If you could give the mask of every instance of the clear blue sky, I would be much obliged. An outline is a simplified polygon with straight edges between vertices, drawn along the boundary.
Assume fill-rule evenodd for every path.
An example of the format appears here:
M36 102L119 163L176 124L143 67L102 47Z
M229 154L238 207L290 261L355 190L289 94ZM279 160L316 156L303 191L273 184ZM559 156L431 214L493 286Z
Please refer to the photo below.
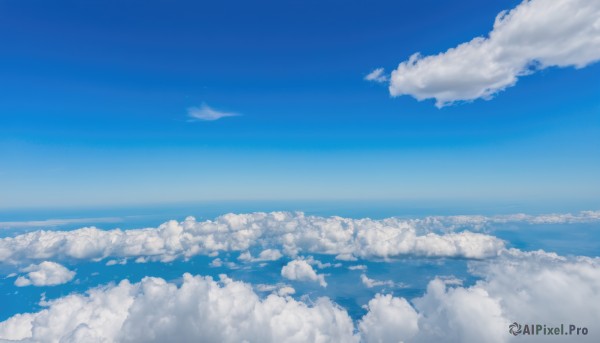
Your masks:
M273 199L416 199L580 202L584 208L597 208L600 202L600 63L581 68L548 68L527 77L489 99L436 108L433 100L418 101L409 96L391 97L385 85L363 80L376 67L392 70L415 53L436 54L489 32L499 11L515 7L520 1L202 1L46 1L0 0L0 207L93 206L207 200ZM205 104L216 110L240 114L212 121L190 120L187 109Z

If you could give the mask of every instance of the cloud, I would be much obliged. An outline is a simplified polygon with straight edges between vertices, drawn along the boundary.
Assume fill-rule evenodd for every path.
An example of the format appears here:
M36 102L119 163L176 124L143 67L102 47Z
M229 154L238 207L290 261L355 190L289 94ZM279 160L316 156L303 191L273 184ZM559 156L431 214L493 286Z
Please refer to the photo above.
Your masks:
M210 121L214 121L223 118L228 117L239 116L240 114L232 112L227 112L221 111L214 109L203 103L200 107L192 107L188 108L188 116L191 120Z
M365 265L353 265L348 267L349 270L367 270L367 266Z
M409 340L417 334L419 330L418 323L418 314L408 302L403 298L392 297L391 295L384 295L378 294L372 299L371 299L366 307L368 311L366 315L362 318L358 325L363 341L368 342L401 342Z
M76 273L57 263L46 261L36 265L33 264L19 271L27 273L26 274L18 277L14 283L17 287L21 287L33 285L34 286L53 286L66 283L72 280Z
M205 342L237 342L241 341L294 342L318 341L323 342L418 342L518 342L522 340L543 342L549 339L544 336L514 337L507 332L511 322L554 325L571 324L590 329L588 335L575 337L578 342L597 342L600 338L600 332L595 329L600 321L600 258L566 257L541 251L527 252L512 249L503 251L496 259L469 262L470 271L482 279L467 287L461 286L457 280L437 278L430 281L424 294L410 302L403 298L379 293L367 303L365 315L354 324L346 311L326 298L320 298L308 305L289 296L292 291L284 285L255 286L272 293L261 299L247 283L233 281L222 274L217 282L211 278L185 274L181 283L171 283L159 278L146 277L134 285L125 280L116 285L103 286L89 290L86 294L73 294L42 303L44 309L35 313L17 314L0 323L0 339L42 342L113 341L126 342L192 341L201 336Z
M270 284L259 284L255 286L255 289L259 291L260 292L274 292L280 296L286 296L294 294L296 292L294 288L286 284L280 283L274 285Z
M266 249L259 253L258 257L254 258L248 251L242 253L238 258L239 260L247 262L258 262L271 261L275 261L279 259L283 256L279 250L275 249Z
M247 214L227 214L212 220L198 222L191 216L181 222L169 221L156 228L102 230L90 227L69 231L50 231L42 230L0 239L0 262L20 264L28 261L77 259L88 260L135 258L137 262L152 261L170 262L178 258L187 258L198 255L211 255L223 251L270 251L263 256L264 260L276 257L275 249L286 256L295 257L302 253L334 255L349 260L359 257L369 259L385 259L409 255L431 257L485 258L495 256L504 248L504 242L493 236L465 231L442 234L431 232L423 220L407 220L392 218L380 220L333 217L306 216L302 213L279 212L265 213L258 212ZM439 217L432 225L445 225Z
M115 217L100 217L96 218L83 218L61 219L52 219L33 221L10 221L0 222L0 229L14 229L29 228L50 227L54 227L72 224L100 223L114 223L121 222L123 218Z
M512 249L504 252L496 259L471 263L471 271L483 278L470 287L462 287L453 279L446 280L437 278L430 282L424 295L411 301L415 305L410 307L394 303L392 299L404 302L403 298L388 298L375 304L369 303L369 312L359 323L362 335L368 342L374 337L375 341L450 342L516 342L526 337L514 337L508 333L508 325L513 322L525 324L536 323L557 326L562 323L590 328L588 335L576 337L577 342L597 342L600 338L600 332L591 330L600 320L600 311L596 304L600 303L600 258L564 257L542 251L524 252ZM417 330L412 326L400 330L400 323L385 322L389 318L407 318L408 323L417 318ZM550 337L542 336L528 336L526 341L545 342Z
M389 91L392 96L410 95L419 100L434 98L438 107L449 105L457 101L469 101L481 98L489 99L497 93L516 84L518 78L549 67L569 67L582 68L600 59L600 3L596 0L525 0L514 9L498 13L492 30L487 37L479 37L437 55L425 56L414 54L406 61L402 62L392 73L390 78Z
M130 342L186 342L197 341L199 336L205 342L358 342L358 336L353 333L354 325L346 311L325 298L319 298L310 306L289 297L272 294L263 299L253 292L250 285L221 276L220 282L208 277L202 277L185 274L181 286L160 279L147 277L135 285L123 280L119 285L101 287L88 291L87 295L75 294L49 301L46 309L36 313L14 316L0 323L0 338L41 342L94 342L107 341Z
M307 261L303 260L292 260L282 268L281 273L282 276L287 279L297 281L304 281L317 282L323 287L328 287L323 274L317 274L312 267Z
M368 81L374 81L372 82L382 83L388 81L388 77L384 74L384 68L377 68L371 72L367 75L366 75L364 79Z
M383 281L371 279L365 274L364 273L360 275L361 281L367 288L380 287L380 286L395 287L401 287L404 285L400 284L397 284L394 282L390 280Z

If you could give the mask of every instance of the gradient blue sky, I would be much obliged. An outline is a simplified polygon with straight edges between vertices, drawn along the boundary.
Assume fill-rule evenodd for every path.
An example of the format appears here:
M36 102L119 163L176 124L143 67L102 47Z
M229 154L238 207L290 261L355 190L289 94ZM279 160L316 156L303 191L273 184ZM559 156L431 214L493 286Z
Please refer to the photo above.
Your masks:
M414 53L435 54L490 31L497 13L515 7L520 1L252 1L44 1L0 0L0 207L89 206L211 200L294 199L380 199L470 201L576 202L589 209L600 206L600 64L594 64L582 69L550 68L525 78L493 98L436 109L431 100L419 102L409 96L391 98L385 86L363 80L377 66L391 70ZM214 121L189 121L187 109L204 103L216 109L242 114Z

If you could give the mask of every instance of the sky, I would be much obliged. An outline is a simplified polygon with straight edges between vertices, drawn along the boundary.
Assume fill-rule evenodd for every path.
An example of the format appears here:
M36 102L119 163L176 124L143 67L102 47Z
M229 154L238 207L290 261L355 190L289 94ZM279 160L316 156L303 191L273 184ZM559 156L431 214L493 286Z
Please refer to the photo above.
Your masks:
M443 1L312 1L0 0L0 342L225 342L548 342L547 332L527 336L531 325L560 329L563 341L600 342L600 100L600 4L599 0Z
M448 3L436 1L211 1L2 1L0 10L0 208L67 207L223 200L407 200L480 201L576 203L582 209L596 209L600 203L600 68L597 43L592 39L598 30L566 38L571 46L530 44L577 30L553 31L528 19L526 9L494 27L498 13L519 6L519 1L466 1ZM593 19L573 16L575 21L594 28ZM520 39L533 48L511 52ZM452 53L446 52L477 37L483 38Z

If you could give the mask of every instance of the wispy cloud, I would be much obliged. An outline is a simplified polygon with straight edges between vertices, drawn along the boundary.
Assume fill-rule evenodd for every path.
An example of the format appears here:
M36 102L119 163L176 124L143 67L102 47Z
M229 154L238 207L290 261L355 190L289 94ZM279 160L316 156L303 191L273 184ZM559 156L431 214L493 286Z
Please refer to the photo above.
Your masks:
M52 219L32 221L10 221L0 222L0 229L16 229L27 228L50 227L55 227L72 224L82 224L84 225L92 223L116 223L121 222L124 218L116 217L98 217L94 218L82 218L60 219Z
M204 103L199 107L192 107L188 108L188 116L191 121L214 121L222 118L229 117L240 116L239 113L232 112L228 112L217 110L208 106L208 105Z
M370 81L381 83L388 81L388 77L384 73L384 68L377 68L364 77L365 80Z

